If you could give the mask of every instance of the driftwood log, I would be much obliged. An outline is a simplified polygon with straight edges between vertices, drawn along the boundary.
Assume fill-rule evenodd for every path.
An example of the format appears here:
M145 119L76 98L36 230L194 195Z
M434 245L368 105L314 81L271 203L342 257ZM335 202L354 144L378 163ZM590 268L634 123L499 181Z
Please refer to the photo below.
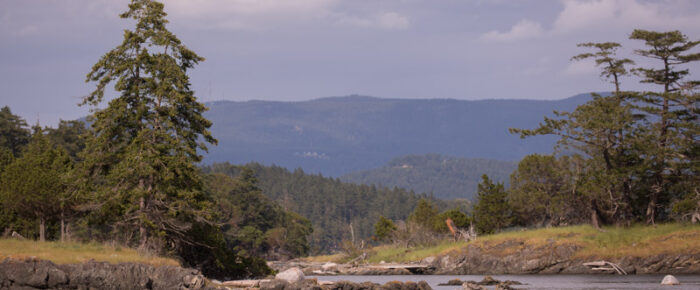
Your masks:
M611 272L614 271L618 273L620 275L627 275L626 271L619 266L619 265L606 261L596 261L592 262L588 262L583 264L583 265L588 267L592 269L590 270L597 271L607 271Z

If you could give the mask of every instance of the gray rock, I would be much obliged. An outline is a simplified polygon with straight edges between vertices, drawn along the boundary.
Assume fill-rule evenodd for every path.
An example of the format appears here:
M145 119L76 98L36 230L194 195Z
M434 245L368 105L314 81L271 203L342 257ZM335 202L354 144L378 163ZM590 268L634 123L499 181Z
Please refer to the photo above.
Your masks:
M661 283L661 285L680 285L680 283L674 276L670 275L666 275L663 279Z
M261 281L259 285L261 290L284 290L284 289L289 287L290 283L284 280L278 279L272 279L274 280L262 281Z
M298 268L294 267L295 268L291 268L279 273L275 276L275 279L278 279L293 283L301 281L305 279L304 273Z
M322 265L321 269L326 272L337 272L338 268L338 265L335 263L330 262L323 265Z
M205 289L205 279L197 270L171 266L154 267L149 265L130 263L111 264L104 262L90 262L78 264L56 265L50 261L32 260L19 261L5 260L0 265L0 288L20 289L29 287L33 288L64 289Z

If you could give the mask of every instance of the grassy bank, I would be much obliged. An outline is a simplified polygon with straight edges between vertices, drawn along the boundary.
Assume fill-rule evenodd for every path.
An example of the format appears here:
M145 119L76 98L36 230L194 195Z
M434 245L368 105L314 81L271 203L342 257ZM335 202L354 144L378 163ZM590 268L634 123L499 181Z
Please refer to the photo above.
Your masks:
M700 254L700 226L694 225L669 224L653 226L638 225L626 228L605 227L602 232L586 225L519 231L513 231L491 235L479 236L478 239L469 243L461 242L444 241L434 246L408 248L392 245L386 245L375 247L369 251L369 262L376 263L381 261L392 262L404 262L419 261L427 257L456 253L466 250L468 245L476 246L489 254L505 256L510 253L528 247L533 248L546 247L551 244L567 244L580 246L574 257L586 258L609 259L623 257L642 257L663 254ZM343 262L344 257L336 255L326 257L335 262ZM319 256L309 260L321 261Z
M6 258L15 259L24 259L29 257L33 257L44 260L49 260L57 264L68 264L85 262L91 260L113 263L130 262L146 264L155 266L170 265L179 266L179 262L173 259L161 257L141 255L137 251L133 249L94 243L83 244L83 243L42 242L26 240L6 239L0 239L0 262Z

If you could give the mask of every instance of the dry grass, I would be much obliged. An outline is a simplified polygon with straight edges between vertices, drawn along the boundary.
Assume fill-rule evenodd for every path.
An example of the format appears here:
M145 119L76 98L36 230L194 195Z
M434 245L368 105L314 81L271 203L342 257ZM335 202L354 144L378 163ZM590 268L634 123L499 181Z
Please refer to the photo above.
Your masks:
M447 254L453 252L465 251L468 245L476 246L486 253L497 256L505 256L521 250L526 247L531 248L539 248L565 244L578 246L579 250L575 253L575 257L585 258L610 259L625 257L642 257L663 254L700 254L700 226L672 223L674 224L661 224L654 226L638 225L626 228L607 227L599 231L588 225L573 226L531 230L513 231L490 235L481 236L475 241L469 243L445 241L435 246L407 248L394 245L385 245L376 247L370 250L369 262L375 263L380 261L393 262L400 262L419 261L427 257ZM338 255L309 258L316 261L343 261ZM335 260L327 259L323 257L335 257Z
M419 261L430 256L435 256L444 255L454 251L458 251L468 244L464 242L455 242L448 240L449 241L444 241L435 246L417 247L408 248L391 245L380 246L372 249L369 256L368 261L372 263L377 263L381 261L392 262L406 262Z
M322 255L318 256L306 257L301 260L303 260L307 262L333 262L338 263L344 261L347 257L343 254L334 254L330 255Z
M65 264L80 263L92 260L113 263L130 262L161 266L167 265L180 266L179 262L174 259L162 257L142 255L133 249L94 243L83 244L83 243L42 242L26 240L22 241L13 239L0 239L0 260L7 258L18 260L33 257L43 260L49 260L57 264Z

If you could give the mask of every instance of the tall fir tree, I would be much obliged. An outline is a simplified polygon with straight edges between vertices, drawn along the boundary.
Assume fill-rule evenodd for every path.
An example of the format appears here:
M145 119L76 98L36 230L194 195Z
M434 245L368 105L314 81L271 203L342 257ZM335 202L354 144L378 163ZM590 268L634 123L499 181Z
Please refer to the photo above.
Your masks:
M645 147L648 171L644 179L650 180L646 213L647 222L654 224L662 207L677 194L679 181L688 184L681 191L698 191L698 151L700 140L700 125L698 121L699 112L697 104L700 99L695 90L700 82L684 80L690 73L689 69L680 66L693 62L700 61L700 53L689 52L698 45L700 41L691 41L679 31L657 32L637 29L632 32L630 39L644 41L646 48L634 50L636 54L659 61L661 65L656 67L639 68L635 70L642 78L642 82L661 86L663 90L641 93L638 99L638 109L652 116L652 130L643 138L649 141Z
M83 154L84 174L90 180L104 214L115 218L114 230L127 238L137 231L137 240L139 248L161 250L198 242L187 235L194 222L206 222L211 219L210 205L201 191L202 185L196 164L202 159L197 150L207 150L205 143L217 144L208 129L212 123L201 115L207 109L193 96L187 71L204 59L183 45L175 35L166 29L167 19L161 2L147 0L132 0L128 10L120 18L136 20L135 30L125 30L122 43L102 56L87 76L87 82L96 82L96 89L83 99L83 105L93 105L92 128ZM105 100L105 88L114 82L114 90L120 94L111 100L103 110L98 107Z

